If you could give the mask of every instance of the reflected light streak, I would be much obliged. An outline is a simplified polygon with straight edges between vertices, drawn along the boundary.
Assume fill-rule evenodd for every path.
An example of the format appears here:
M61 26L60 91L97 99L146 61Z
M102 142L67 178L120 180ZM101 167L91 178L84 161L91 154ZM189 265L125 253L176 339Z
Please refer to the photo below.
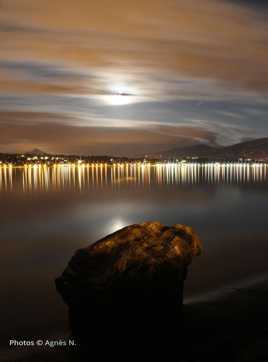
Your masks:
M268 164L259 163L159 163L139 162L135 163L130 162L128 163L121 163L107 164L101 163L83 164L56 164L51 166L38 164L15 167L11 165L0 165L0 191L56 191L65 190L84 191L90 188L99 187L97 188L110 187L115 189L129 185L135 187L156 185L205 184L236 184L259 183L268 181Z
M111 233L115 232L123 228L128 225L130 224L126 221L121 220L123 219L114 219L116 220L112 220L112 221L108 228L108 232Z

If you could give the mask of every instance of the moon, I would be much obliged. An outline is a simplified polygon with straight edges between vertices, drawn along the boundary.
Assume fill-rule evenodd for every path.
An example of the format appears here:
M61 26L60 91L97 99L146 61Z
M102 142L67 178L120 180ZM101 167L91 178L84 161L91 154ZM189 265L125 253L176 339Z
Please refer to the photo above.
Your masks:
M115 106L127 105L128 104L132 103L131 96L120 94L114 94L107 96L107 100L108 104Z
M110 89L110 94L105 95L105 102L110 105L115 106L120 106L129 104L133 103L137 101L137 97L134 91L129 87L125 85L119 84L114 84Z

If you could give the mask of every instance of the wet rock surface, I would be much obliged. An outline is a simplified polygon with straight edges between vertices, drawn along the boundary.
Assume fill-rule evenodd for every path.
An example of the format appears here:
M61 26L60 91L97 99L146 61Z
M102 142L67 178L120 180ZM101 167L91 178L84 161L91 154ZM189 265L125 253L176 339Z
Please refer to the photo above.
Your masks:
M128 226L100 240L86 248L77 251L60 277L56 279L56 286L64 301L68 305L72 334L81 340L84 340L109 333L109 337L118 332L122 334L138 331L138 335L159 333L159 325L178 328L183 298L183 286L188 267L193 257L200 254L201 250L200 240L190 227L178 224L168 227L155 221Z

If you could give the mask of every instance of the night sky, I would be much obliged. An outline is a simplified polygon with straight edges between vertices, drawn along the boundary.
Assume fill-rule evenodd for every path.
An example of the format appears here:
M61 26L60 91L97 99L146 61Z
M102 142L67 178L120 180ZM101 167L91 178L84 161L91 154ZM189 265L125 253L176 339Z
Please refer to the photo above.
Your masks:
M25 152L37 147L48 152L94 154L135 155L160 151L200 142L215 145L226 145L249 139L268 136L268 8L267 1L187 0L118 0L114 1L102 0L95 1L81 0L0 0L0 152Z

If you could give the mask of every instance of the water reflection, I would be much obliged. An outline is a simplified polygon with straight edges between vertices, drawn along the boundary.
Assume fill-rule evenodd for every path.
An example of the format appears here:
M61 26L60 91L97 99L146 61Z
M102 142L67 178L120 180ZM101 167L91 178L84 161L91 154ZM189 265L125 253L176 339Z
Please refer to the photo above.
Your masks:
M94 187L101 188L107 186L119 187L130 184L134 186L158 184L168 185L175 184L235 184L258 183L267 181L268 177L268 164L260 163L158 163L154 164L148 163L117 163L113 164L95 163L90 164L60 164L51 166L43 165L26 165L22 167L14 167L11 165L5 165L0 167L0 191L21 191L25 192L32 191L64 190L68 189L83 190Z
M187 279L185 292L186 297L198 296L209 291L217 290L228 285L267 273L268 242L267 241L268 186L267 164L185 164L174 163L166 164L132 163L134 164L89 164L73 165L12 167L7 165L0 168L0 241L1 245L0 264L5 273L1 273L0 280L3 291L0 302L0 309L4 311L2 321L5 326L1 339L5 345L10 337L19 339L23 336L30 340L39 336L44 339L66 325L66 312L55 290L54 278L60 274L75 251L126 225L152 220L157 220L166 225L180 223L192 226L204 242L204 251L201 257L196 259L192 265Z

